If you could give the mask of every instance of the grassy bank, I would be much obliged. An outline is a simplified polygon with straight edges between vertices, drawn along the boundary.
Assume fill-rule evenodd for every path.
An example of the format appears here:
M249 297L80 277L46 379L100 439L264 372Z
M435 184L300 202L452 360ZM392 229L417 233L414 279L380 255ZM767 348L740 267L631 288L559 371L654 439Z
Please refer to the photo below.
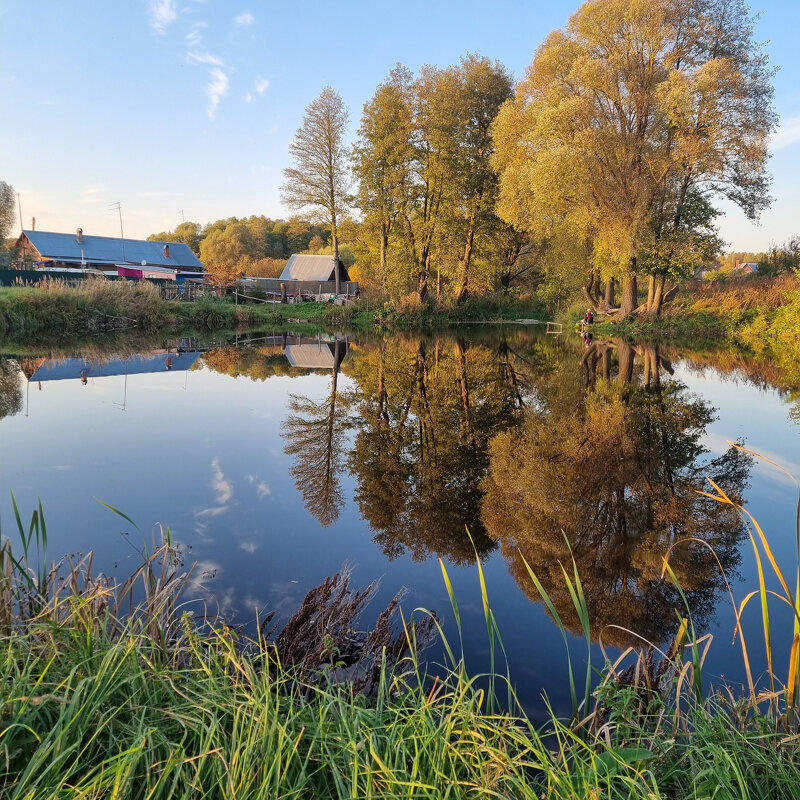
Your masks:
M0 337L20 339L51 336L66 337L133 329L172 335L192 331L204 331L267 328L283 329L305 324L320 330L326 327L370 327L373 318L355 306L339 307L312 302L299 305L269 306L261 304L237 304L230 298L222 299L210 298L193 302L163 301L157 288L146 282L87 280L76 288L68 287L57 281L41 284L36 287L14 287L0 288Z
M398 637L387 636L389 614L382 614L362 650L371 653L373 667L349 672L341 636L369 596L329 582L313 592L280 634L248 641L217 619L191 617L179 594L190 580L167 538L121 586L92 572L91 556L57 569L47 566L44 519L39 508L27 526L17 516L19 547L4 543L0 552L0 682L0 795L10 798L346 798L355 797L486 798L796 798L800 792L797 687L797 635L785 684L771 671L764 693L754 683L742 694L708 694L702 685L702 654L708 639L696 636L688 619L669 653L624 654L620 662L586 674L586 700L580 701L577 677L566 664L563 678L576 686L575 714L568 720L552 717L537 729L510 696L501 709L495 693L507 697L502 675L479 682L466 674L457 653L432 677L424 673L417 638L421 629L407 623ZM577 610L586 612L578 575L564 572ZM499 635L484 591L487 630L495 645ZM751 540L767 564L771 556L756 527ZM787 600L797 609L797 600L780 574ZM766 633L769 629L766 592L761 586Z

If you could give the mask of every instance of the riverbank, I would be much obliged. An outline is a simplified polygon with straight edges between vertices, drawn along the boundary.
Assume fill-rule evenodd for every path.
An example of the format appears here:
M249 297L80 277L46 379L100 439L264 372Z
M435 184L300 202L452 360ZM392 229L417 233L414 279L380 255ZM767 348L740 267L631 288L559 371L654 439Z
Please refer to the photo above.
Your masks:
M222 298L208 297L194 302L164 301L157 288L146 282L87 280L74 289L56 281L33 287L0 287L0 336L19 340L44 336L77 337L126 330L136 330L174 335L194 331L209 331L247 329L306 330L345 329L360 331L377 330L436 330L460 323L489 322L535 317L547 319L540 308L498 296L471 298L462 305L437 306L408 300L392 305L365 298L344 306L312 302L278 305L231 297Z
M359 646L376 657L372 681L362 680L369 670L348 673L342 638L361 606L347 586L332 580L312 592L278 637L247 640L218 619L191 615L191 606L178 602L191 580L168 538L120 585L93 573L91 557L51 570L45 557L46 530L40 507L26 529L16 511L22 553L6 542L0 550L0 677L4 689L0 703L0 793L9 798L103 797L128 798L260 797L593 798L723 797L796 798L800 789L796 669L783 692L775 674L768 694L704 694L700 652L705 645L685 622L667 657L651 651L602 669L599 684L568 720L552 715L538 728L516 704L502 674L478 679L466 673L456 650L449 666L427 676L420 654L424 632L408 623L393 647L388 612L379 616L374 632ZM577 610L583 605L582 590L566 574ZM490 609L484 606L490 637L497 637ZM565 663L564 681L582 682ZM139 600L132 613L124 611L133 599Z

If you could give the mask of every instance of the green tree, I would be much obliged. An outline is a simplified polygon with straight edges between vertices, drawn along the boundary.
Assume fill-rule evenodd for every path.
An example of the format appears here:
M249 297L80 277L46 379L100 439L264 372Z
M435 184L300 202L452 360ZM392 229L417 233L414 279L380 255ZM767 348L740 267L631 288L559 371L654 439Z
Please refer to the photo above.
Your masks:
M390 233L400 210L403 197L409 183L413 165L411 91L412 75L408 69L398 64L392 71L386 81L378 87L372 99L365 103L357 142L353 151L353 168L358 181L358 204L364 215L364 224L377 230L379 244L379 281L381 294L386 295L387 259Z
M330 86L326 86L320 95L306 109L302 125L297 131L289 150L295 166L284 169L285 182L280 193L284 203L297 210L314 209L330 227L335 264L335 288L337 295L340 290L340 277L338 265L339 249L338 221L348 204L349 179L344 138L346 134L349 114L340 95Z
M762 50L753 40L753 23L742 0L595 0L585 3L570 20L567 28L550 34L536 54L512 102L503 106L496 125L497 166L501 169L500 215L540 238L559 235L591 240L591 265L607 281L617 276L622 286L622 314L637 310L637 276L646 269L656 240L672 237L685 254L687 215L698 197L724 196L738 204L752 220L769 204L767 164L769 135L777 123L772 103L771 73ZM656 291L650 313L660 312Z
M202 241L200 247L200 257L214 282L220 286L231 286L237 281L242 272L246 272L252 257L253 245L251 232L245 222L237 221L224 227L212 230Z
M164 232L148 236L148 241L163 241L185 243L198 255L200 251L200 244L202 237L202 229L200 224L195 222L186 221L179 224L174 231Z
M14 224L15 212L15 193L12 187L4 181L0 181L0 246L3 246L5 239L9 237Z
M458 95L458 122L456 154L457 167L455 173L457 204L463 211L465 226L462 254L459 260L456 284L456 296L459 303L465 300L469 292L469 279L476 232L483 225L497 231L499 221L493 213L496 201L498 177L491 160L494 152L492 126L502 104L512 95L512 80L505 67L499 62L475 55L467 55L455 70L459 80Z

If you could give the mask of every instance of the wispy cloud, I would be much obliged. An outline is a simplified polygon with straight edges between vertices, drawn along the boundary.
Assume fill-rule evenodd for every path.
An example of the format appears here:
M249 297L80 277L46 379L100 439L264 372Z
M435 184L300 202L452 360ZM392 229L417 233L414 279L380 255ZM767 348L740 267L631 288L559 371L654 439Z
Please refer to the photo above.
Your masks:
M771 138L771 150L776 151L800 142L800 113L783 119L778 130Z
M248 478L250 484L255 486L257 494L261 498L268 496L271 496L271 490L268 484L264 481L260 479L255 475L249 475Z
M248 11L235 17L235 23L240 26L245 27L252 25L255 21L254 16Z
M264 95L269 88L270 84L268 80L260 76L256 76L252 91L248 91L245 97L246 102L253 102L259 96Z
M150 19L150 26L156 33L161 34L165 33L167 27L171 24L178 18L178 14L176 4L176 0L150 0L148 11Z
M188 33L186 34L185 39L188 45L193 48L199 47L202 43L204 30L208 27L207 23L198 21L198 22L193 23Z
M87 185L80 188L80 201L83 203L96 203L103 199L106 193L105 185L100 184L94 184L90 185Z
M230 86L230 80L228 75L223 69L217 68L211 69L211 79L206 87L206 91L209 98L209 104L207 109L207 113L210 119L215 119L217 108L222 98L228 93Z
M195 65L207 65L219 67L225 67L224 61L219 57L207 52L189 51L186 56L188 63Z
M222 505L227 503L233 498L233 485L225 476L220 466L218 457L212 460L212 487L216 494L217 502Z

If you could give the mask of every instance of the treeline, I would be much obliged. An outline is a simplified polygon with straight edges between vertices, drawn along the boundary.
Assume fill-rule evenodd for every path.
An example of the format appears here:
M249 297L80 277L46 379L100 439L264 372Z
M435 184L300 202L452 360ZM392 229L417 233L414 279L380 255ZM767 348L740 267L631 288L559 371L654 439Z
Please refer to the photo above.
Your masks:
M277 278L291 254L302 252L322 253L329 244L330 231L327 226L299 218L273 220L264 216L254 216L244 219L233 217L216 221L203 226L195 222L182 222L175 230L149 235L148 240L162 240L186 243L196 253L209 271L221 283L228 283L243 274Z
M284 169L283 202L299 214L327 222L305 247L319 252L330 230L330 253L349 246L357 263L350 276L390 298L423 304L430 296L461 303L472 293L512 289L524 283L552 308L581 294L599 312L657 316L675 286L702 267L714 264L724 245L718 234L716 200L726 198L754 221L769 204L768 141L777 124L769 63L753 37L754 23L745 4L711 0L699 5L691 0L591 0L578 9L563 29L552 32L539 47L523 79L515 86L504 64L473 53L444 68L426 65L415 74L398 63L363 106L355 144L346 141L349 111L330 85L309 105L289 151L293 165ZM259 233L254 219L225 221L222 231L208 225L199 244L201 258L214 270L251 271L255 260L286 257L292 250L264 221ZM764 255L765 271L783 272L797 263L798 242Z

